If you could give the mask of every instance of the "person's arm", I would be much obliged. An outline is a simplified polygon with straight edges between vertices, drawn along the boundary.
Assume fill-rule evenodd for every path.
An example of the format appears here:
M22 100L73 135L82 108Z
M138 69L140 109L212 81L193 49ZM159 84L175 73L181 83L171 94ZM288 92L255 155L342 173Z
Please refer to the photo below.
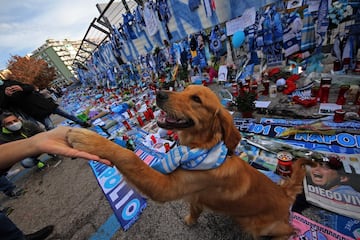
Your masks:
M32 156L43 153L47 153L61 155L69 157L82 158L98 161L106 164L111 165L110 161L101 158L95 155L80 151L73 148L67 143L66 138L66 133L72 128L60 126L52 130L35 135L32 137L25 139L11 142L0 145L0 169L4 169L29 156Z

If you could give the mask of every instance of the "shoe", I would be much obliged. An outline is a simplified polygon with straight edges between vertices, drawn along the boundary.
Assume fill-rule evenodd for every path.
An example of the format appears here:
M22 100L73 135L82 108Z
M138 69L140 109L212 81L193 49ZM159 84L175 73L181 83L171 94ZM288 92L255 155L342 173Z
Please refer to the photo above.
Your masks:
M16 168L16 169L8 171L6 175L9 179L10 178L18 174L21 170L20 168Z
M4 208L0 210L2 212L7 216L8 216L15 210L13 208L9 207L4 207Z
M6 193L7 196L11 198L16 198L24 194L25 191L23 190L25 189L19 188L16 189L10 192Z
M52 225L50 225L43 228L38 231L31 234L24 235L25 239L26 240L43 240L47 238L53 231L54 230L54 226Z

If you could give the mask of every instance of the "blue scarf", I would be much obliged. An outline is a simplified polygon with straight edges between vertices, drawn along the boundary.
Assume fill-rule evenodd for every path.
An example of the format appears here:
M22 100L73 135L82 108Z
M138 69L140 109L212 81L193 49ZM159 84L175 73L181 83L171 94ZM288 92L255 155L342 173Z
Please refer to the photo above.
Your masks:
M216 168L220 166L225 160L227 155L228 150L224 143L220 142L211 149L198 149L200 148L191 149L186 146L179 146L170 150L163 158L160 158L155 162L151 164L152 168L162 173L167 174L172 172L179 167L188 170L206 170Z

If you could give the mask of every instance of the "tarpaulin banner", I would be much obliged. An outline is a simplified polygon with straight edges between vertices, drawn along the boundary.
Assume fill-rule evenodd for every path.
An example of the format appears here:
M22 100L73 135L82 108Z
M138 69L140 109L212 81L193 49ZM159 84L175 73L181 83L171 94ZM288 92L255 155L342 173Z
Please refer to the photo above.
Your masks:
M242 132L264 136L272 138L277 141L317 151L331 152L335 153L358 154L360 153L360 135L354 133L359 131L354 124L352 132L341 131L341 129L337 129L334 134L324 134L303 132L299 132L285 137L280 136L292 126L311 124L311 122L298 120L293 122L289 121L278 121L272 120L262 121L260 124L253 121L244 119L234 119L234 122L237 128ZM336 127L340 128L343 126L340 125ZM335 127L337 126L330 126Z
M135 222L147 204L146 199L141 196L137 191L133 189L129 186L115 167L110 167L101 163L93 161L90 161L89 163L102 190L103 190L104 194L109 202L111 207L121 226L124 231L128 230Z
M111 207L121 226L124 231L128 230L137 220L147 205L146 199L135 190L127 184L122 175L115 167L110 167L104 164L94 161L90 161L89 163L97 180L99 185L110 204ZM160 157L156 152L148 151L150 150L138 142L134 153L147 164L149 165Z

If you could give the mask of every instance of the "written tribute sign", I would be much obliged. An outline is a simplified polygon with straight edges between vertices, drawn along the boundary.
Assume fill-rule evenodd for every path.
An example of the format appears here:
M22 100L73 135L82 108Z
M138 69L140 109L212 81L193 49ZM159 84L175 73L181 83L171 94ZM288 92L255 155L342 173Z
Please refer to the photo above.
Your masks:
M143 210L146 206L146 199L142 197L139 193L132 189L124 180L122 176L115 167L110 167L99 162L91 161L89 163L101 188L103 191L113 210L115 215L124 231L128 230L131 226L136 221Z
M305 121L290 122L270 120L266 121L261 121L261 123L257 123L250 121L242 121L239 119L234 119L235 124L239 129L240 131L248 133L275 138L280 141L281 140L289 144L294 145L301 147L318 151L323 151L337 153L356 154L360 154L360 135L344 132L340 132L333 135L329 135L313 133L302 133L300 132L290 136L284 137L279 138L280 135L292 126L300 125L300 123L305 124L309 122ZM353 125L354 129L359 129L359 126Z
M140 215L147 205L146 199L135 190L128 185L119 171L115 167L111 167L95 161L90 161L89 163L100 186L116 216L123 230L126 231L136 222ZM145 146L138 145L134 153L147 164L150 165L154 161L159 158L159 156L150 152Z

